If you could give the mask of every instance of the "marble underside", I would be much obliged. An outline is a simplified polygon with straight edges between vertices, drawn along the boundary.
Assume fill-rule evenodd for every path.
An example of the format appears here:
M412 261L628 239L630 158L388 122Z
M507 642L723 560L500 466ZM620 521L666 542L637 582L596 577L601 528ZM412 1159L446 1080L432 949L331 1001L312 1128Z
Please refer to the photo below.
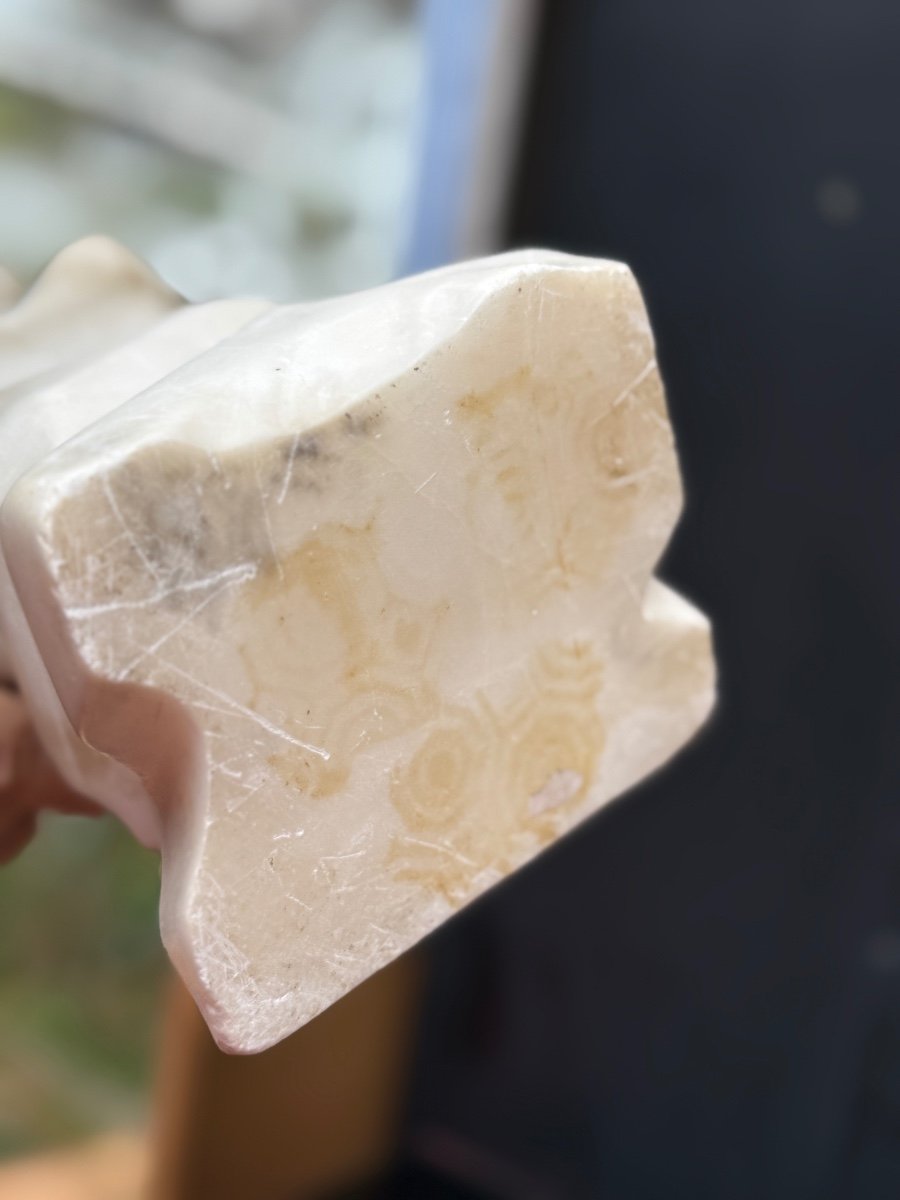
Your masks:
M323 304L274 307L250 300L185 307L148 279L137 326L78 361L0 393L0 435L29 448L0 471L0 625L7 659L50 754L73 785L102 802L163 853L162 937L222 1047L248 1053L282 1038L663 762L695 732L713 704L714 672L706 619L652 576L681 508L677 462L646 313L632 274L621 264L534 251L481 260Z

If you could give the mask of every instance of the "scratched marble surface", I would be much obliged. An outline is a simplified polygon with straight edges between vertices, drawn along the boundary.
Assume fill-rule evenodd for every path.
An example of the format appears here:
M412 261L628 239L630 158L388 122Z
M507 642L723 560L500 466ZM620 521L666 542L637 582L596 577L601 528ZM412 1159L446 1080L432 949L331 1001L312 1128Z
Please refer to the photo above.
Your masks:
M682 501L675 451L644 304L625 265L531 251L477 261L323 304L272 307L255 300L186 307L133 265L124 291L138 318L77 361L47 362L0 394L0 433L24 448L0 467L0 622L8 670L23 689L46 747L71 783L117 813L143 841L162 849L162 938L222 1046L247 1053L278 1041L665 760L701 725L713 702L714 674L707 622L652 575ZM52 305L56 346L83 345L67 331L75 316Z

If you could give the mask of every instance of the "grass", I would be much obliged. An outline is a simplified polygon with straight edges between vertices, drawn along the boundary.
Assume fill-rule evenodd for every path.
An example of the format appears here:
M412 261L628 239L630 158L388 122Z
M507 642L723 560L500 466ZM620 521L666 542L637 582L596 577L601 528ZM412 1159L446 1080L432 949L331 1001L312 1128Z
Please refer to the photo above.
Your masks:
M0 1156L30 1151L140 1120L146 1106L161 984L166 970L157 930L158 861L114 821L47 816L35 842L13 863L0 871Z

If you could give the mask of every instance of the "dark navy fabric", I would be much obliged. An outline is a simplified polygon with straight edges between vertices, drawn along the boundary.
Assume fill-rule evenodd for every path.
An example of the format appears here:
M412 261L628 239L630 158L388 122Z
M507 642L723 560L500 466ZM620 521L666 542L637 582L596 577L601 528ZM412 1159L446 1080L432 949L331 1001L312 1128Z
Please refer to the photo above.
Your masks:
M430 939L431 981L408 1127L411 1136L451 1135L541 1182L535 1194L625 1200L878 1200L900 1196L900 260L900 6L892 0L553 0L546 4L509 242L624 258L634 266L652 313L686 480L687 512L664 563L663 576L713 616L721 668L721 705L706 734L665 770Z

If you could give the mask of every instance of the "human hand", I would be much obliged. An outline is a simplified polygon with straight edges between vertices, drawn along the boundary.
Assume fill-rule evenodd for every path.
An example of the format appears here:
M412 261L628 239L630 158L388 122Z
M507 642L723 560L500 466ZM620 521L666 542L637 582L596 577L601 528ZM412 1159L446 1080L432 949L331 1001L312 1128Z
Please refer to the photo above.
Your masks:
M83 815L99 815L101 809L72 790L56 771L40 744L21 699L16 692L0 685L0 864L6 863L18 855L35 833L39 812L44 809Z

